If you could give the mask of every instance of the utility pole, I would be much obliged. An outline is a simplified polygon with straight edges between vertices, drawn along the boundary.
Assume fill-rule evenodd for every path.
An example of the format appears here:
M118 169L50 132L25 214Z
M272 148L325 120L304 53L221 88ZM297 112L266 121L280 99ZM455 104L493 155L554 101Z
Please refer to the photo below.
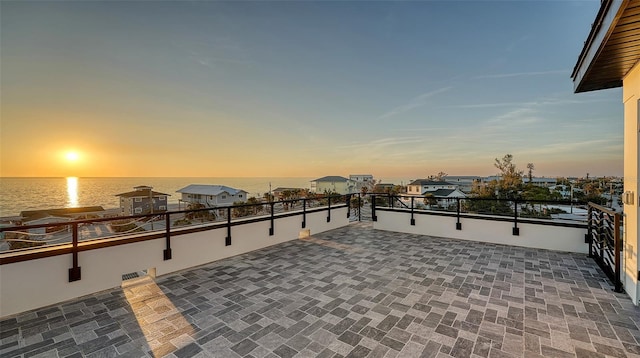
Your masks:
M573 184L570 184L570 203L571 201L570 208L570 212L572 215L573 211Z

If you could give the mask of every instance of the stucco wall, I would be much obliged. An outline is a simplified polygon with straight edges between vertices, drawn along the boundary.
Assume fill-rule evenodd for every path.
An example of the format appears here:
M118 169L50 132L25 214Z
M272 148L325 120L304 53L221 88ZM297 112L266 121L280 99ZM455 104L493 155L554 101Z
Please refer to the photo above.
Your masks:
M456 230L456 217L429 215L415 215L415 226L410 225L410 214L403 212L376 211L377 221L373 223L375 229L416 234L492 243L582 253L588 253L588 244L584 243L586 229L533 224L519 223L520 233L517 237L511 234L514 223L490 220L461 218L462 230Z
M154 268L157 275L162 275L222 259L288 241L297 239L301 230L302 215L275 219L274 226L274 235L269 235L270 221L263 221L231 227L232 246L225 246L226 227L182 235L176 235L171 237L172 260L163 261L164 238L80 252L78 256L82 280L68 283L68 270L72 265L72 255L63 255L10 264L0 265L0 318L120 286L123 274ZM343 207L331 210L331 220L327 223L327 211L307 213L306 228L312 235L325 231L348 225L347 208Z
M624 204L624 212L627 220L624 220L624 241L625 245L624 272L623 282L626 291L637 306L640 295L640 287L637 281L639 267L638 256L639 241L640 235L638 223L640 219L638 208L640 204L639 188L640 166L639 125L640 119L638 114L640 97L640 61L623 80L624 128L624 190L634 192L634 204Z

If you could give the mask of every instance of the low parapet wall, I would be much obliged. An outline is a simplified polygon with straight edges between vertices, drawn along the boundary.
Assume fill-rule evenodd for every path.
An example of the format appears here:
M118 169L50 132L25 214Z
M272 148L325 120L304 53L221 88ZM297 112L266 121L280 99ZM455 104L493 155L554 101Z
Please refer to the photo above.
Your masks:
M410 216L409 212L378 209L376 213L375 229L415 234L484 242L527 247L588 254L589 245L585 243L586 225L575 224L571 225L546 224L542 221L538 222L525 221L517 223L518 235L514 235L513 231L514 225L513 221L494 220L484 217L473 218L470 214L460 220L460 230L456 229L457 218L453 216L441 215L431 215L427 213L414 214L415 225L410 225Z
M309 230L311 235L348 225L347 206L339 206L329 211L325 209L306 213L305 228L301 228L302 215L289 215L275 218L273 235L270 235L271 224L269 220L254 220L231 227L231 245L226 245L228 228L220 225L212 225L210 230L206 225L196 232L191 228L189 233L181 234L182 229L171 233L171 259L165 260L162 255L165 248L165 238L155 234L156 238L131 242L127 242L127 238L118 238L118 244L105 245L105 239L79 243L78 263L81 269L81 280L69 282L69 269L72 265L72 255L67 253L8 263L0 264L0 317L5 317L22 312L54 304L120 286L124 274L146 270L157 275L163 275L297 239L301 230ZM69 251L68 245L63 245L56 249Z

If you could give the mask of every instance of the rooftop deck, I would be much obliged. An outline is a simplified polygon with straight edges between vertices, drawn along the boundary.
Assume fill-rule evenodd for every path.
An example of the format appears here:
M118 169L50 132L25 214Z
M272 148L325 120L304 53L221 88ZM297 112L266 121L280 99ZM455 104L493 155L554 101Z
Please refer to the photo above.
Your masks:
M123 356L232 357L449 357L537 357L640 357L640 311L625 294L617 294L595 263L584 255L388 232L375 230L367 223L355 223L308 239L292 241L159 278L154 282L149 278L126 282L128 286L11 317L0 322L0 356L93 357Z

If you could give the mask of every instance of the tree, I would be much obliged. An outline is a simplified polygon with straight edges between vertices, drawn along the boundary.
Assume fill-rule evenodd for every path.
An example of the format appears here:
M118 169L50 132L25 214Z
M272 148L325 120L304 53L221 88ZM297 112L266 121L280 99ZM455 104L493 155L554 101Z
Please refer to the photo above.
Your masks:
M516 166L513 162L513 157L511 154L507 154L500 160L496 158L494 165L497 168L501 171L501 179L498 183L498 194L500 198L504 198L513 199L517 197L518 193L522 186L522 171L518 170Z
M527 166L528 171L529 185L533 185L532 178L532 172L534 169L534 164L532 163L528 163Z
M448 174L442 171L441 171L435 175L430 176L430 178L436 181L443 181Z

